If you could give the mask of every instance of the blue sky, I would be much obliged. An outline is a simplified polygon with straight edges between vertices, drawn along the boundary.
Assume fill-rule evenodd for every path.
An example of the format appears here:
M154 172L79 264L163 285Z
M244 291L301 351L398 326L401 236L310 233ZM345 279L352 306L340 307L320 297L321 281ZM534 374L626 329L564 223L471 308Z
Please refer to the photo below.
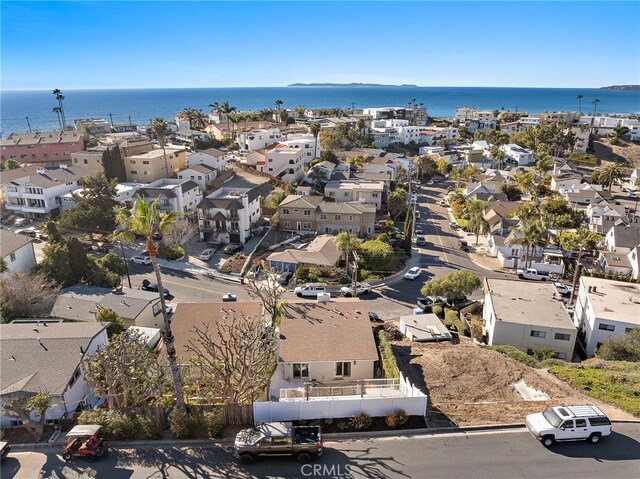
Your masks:
M65 88L136 88L280 86L296 82L335 82L410 83L425 86L598 87L611 84L640 83L640 2L532 2L441 2L385 2L282 2L136 2L4 2L0 3L2 89L50 89L52 84Z

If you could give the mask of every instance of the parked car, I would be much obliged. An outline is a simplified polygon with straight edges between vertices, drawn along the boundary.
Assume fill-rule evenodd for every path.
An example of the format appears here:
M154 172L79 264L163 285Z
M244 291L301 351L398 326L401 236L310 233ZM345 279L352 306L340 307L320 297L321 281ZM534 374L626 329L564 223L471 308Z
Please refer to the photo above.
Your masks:
M430 311L433 306L440 305L445 305L447 301L445 297L441 296L427 296L423 297L418 297L416 303L419 308L426 312Z
M564 284L558 282L554 282L553 284L556 290L561 296L565 297L569 297L571 294L571 288L568 286Z
M293 426L292 422L259 423L255 428L244 429L237 434L234 445L234 452L243 464L252 464L259 455L286 455L295 457L301 463L306 463L322 455L323 451L322 435L320 426Z
M420 211L416 210L415 214L415 218L416 220L421 219L421 215Z
M369 312L369 318L371 322L380 323L384 322L381 320L378 314L374 312Z
M467 241L461 240L459 240L459 244L458 245L460 250L467 252L469 252L469 247Z
M405 273L404 278L410 280L414 280L420 276L422 271L419 267L412 267Z
M38 233L35 227L27 227L25 228L19 229L15 231L15 233L27 236L32 238L36 238Z
M109 442L102 437L102 427L99 425L76 425L66 435L65 443L63 449L63 460L68 461L75 457L82 457L88 462L94 462L96 458L103 456L109 450Z
M296 287L293 292L299 297L317 297L317 295L322 293L326 293L326 285L319 283L310 283L303 286Z
M243 245L239 244L229 244L223 250L225 254L231 255L243 250Z
M222 300L224 302L233 302L237 301L237 295L235 294L229 293L225 293L227 294L223 295Z
M412 194L410 199L411 203L416 203L417 201L417 195L413 194Z
M144 279L141 284L141 289L147 291L156 292L160 291L159 290L158 284L150 282L148 279ZM168 289L164 288L163 289L163 295L165 298L171 295Z
M0 441L0 460L4 459L9 453L10 452L11 448L8 442L4 441Z
M585 406L553 407L541 413L531 414L526 417L526 427L535 438L541 441L545 447L550 447L557 441L575 441L586 440L593 444L599 443L602 437L610 435L612 431L610 419L597 407L590 404Z
M416 245L418 246L422 246L426 245L426 237L423 235L418 235L416 238Z
M439 201L439 205L443 206L447 206L447 203L445 199L443 199Z
M628 197L634 199L636 199L640 197L640 191L632 191L628 193Z
M18 217L14 222L13 224L16 226L20 227L25 226L32 223L32 222L30 219L22 217Z
M288 285L290 281L294 275L294 273L290 271L284 271L280 274L279 279L279 284L283 285L284 286Z
M417 225L415 228L415 234L418 235L422 235L423 233L421 225Z
M214 250L208 248L203 251L200 256L200 259L204 261L208 261L212 258L214 254Z
M548 272L542 272L532 268L528 268L524 269L518 269L516 273L519 279L529 279L533 280L546 281L550 279L550 276Z
M434 181L433 180L429 180L426 184L429 186L430 186L434 185Z
M371 286L365 283L357 282L357 288L355 288L356 283L352 283L347 286L341 287L341 291L346 297L350 297L354 296L354 293L358 295L363 295L371 293Z
M455 221L451 221L449 224L452 229L454 230L458 230L460 228L456 222Z
M137 264L150 265L152 262L149 256L138 255L136 256L131 257L129 261L135 264Z

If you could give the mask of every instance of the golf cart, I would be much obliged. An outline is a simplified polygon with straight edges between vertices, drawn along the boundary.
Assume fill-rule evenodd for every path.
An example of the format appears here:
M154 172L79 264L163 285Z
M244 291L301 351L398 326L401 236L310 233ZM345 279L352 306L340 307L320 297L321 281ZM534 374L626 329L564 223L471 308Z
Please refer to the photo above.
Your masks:
M101 433L102 426L96 425L77 425L67 433L64 448L63 459L68 461L75 457L83 457L89 462L94 462L96 458L102 456L107 452L109 445L108 441L104 440Z

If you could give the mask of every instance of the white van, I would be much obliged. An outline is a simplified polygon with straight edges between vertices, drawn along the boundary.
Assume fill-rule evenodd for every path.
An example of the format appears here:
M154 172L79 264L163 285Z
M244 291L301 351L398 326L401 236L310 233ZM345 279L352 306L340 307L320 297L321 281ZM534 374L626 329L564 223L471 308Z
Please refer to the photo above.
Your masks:
M595 445L603 437L611 434L611 423L607 416L596 406L586 405L585 406L553 407L541 413L531 414L526 417L526 426L533 436L540 440L545 447L550 447L557 441L575 441L586 440Z
M321 283L308 283L303 286L294 288L294 293L299 297L317 297L318 294L322 293L326 293L326 285Z

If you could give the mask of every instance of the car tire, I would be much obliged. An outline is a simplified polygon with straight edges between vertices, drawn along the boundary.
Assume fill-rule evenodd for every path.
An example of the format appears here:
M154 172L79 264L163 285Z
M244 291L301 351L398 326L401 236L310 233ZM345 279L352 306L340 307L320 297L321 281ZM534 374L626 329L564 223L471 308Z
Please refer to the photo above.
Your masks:
M96 457L94 454L89 454L85 456L87 462L92 463L95 461Z
M241 454L240 461L244 464L252 464L255 460L255 459L254 455L247 453Z
M547 279L543 277L542 279L541 277L541 281L543 282L547 281Z
M599 433L592 433L587 440L592 444L596 444L600 442L601 438L601 434Z
M345 293L345 297L352 297L352 293Z
M302 294L300 293L296 293L297 298L298 297L302 297Z
M63 456L62 456L65 461L67 461L71 460L72 456L72 455L68 453L64 453Z
M554 445L555 441L555 439L553 436L549 435L542 437L541 441L544 446L548 448Z
M311 461L311 456L309 453L305 452L302 452L297 455L297 459L299 463L307 463Z
M370 293L370 290L368 289L366 289L362 291L361 294L365 295Z
M518 276L519 279L524 279L524 276L520 274Z

